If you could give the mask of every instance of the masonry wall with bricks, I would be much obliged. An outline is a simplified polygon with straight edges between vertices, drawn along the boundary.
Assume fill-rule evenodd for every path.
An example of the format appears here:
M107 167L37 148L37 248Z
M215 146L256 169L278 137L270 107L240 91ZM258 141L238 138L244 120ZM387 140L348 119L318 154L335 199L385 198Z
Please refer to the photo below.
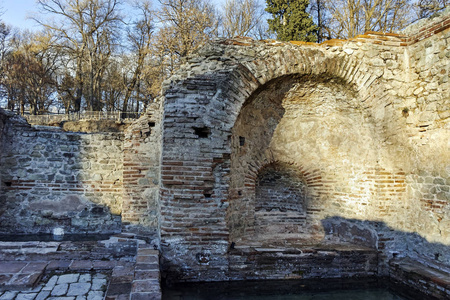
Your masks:
M149 106L148 113L131 125L125 132L125 137L123 147L123 180L122 219L124 230L151 236L155 238L157 234L159 211L160 150L161 128L160 116L161 114L161 102L157 102Z
M161 175L161 243L165 272L180 280L219 280L241 275L230 274L230 249L250 245L262 247L289 246L323 243L354 243L377 250L380 262L378 271L380 275L388 273L386 265L392 257L409 256L424 262L450 266L449 246L450 194L449 120L450 114L449 78L450 22L448 9L441 15L410 27L401 34L386 34L370 32L349 41L329 41L320 45L294 42L256 41L245 38L216 41L199 50L164 87L164 103ZM301 208L280 202L280 197L287 194L299 200ZM275 188L270 188L270 180L278 183Z
M449 93L450 17L447 9L443 14L409 27L401 34L368 33L348 41L328 41L319 45L299 42L256 41L246 38L213 41L189 57L174 76L163 84L162 96L147 113L122 133L76 133L32 127L13 115L0 112L0 188L0 217L1 233L49 233L57 226L70 233L113 232L125 230L160 238L163 273L174 280L222 280L268 278L289 278L338 276L332 266L319 274L311 268L298 270L299 263L324 265L322 253L329 253L343 269L342 276L387 275L389 260L407 256L427 264L450 267L450 97ZM293 249L282 253L282 264L276 265L277 255L267 250L276 248ZM312 255L310 260L290 255L304 250ZM344 248L351 243L357 248ZM350 254L358 253L355 261Z
M63 228L66 233L109 233L121 231L120 215L122 207L121 201L123 188L122 175L122 149L123 135L114 133L87 134L35 129L22 121L8 121L3 129L1 162L2 192L0 196L2 211L0 215L1 233L12 234L52 233L54 228Z
M158 216L160 136L160 102L150 106L147 113L123 132L97 133L66 132L60 129L49 127L30 126L24 119L5 111L0 112L0 134L1 148L0 165L1 191L0 198L1 204L0 221L2 234L21 234L52 233L55 228L61 228L68 234L114 233L124 230L146 235L151 238L157 238Z

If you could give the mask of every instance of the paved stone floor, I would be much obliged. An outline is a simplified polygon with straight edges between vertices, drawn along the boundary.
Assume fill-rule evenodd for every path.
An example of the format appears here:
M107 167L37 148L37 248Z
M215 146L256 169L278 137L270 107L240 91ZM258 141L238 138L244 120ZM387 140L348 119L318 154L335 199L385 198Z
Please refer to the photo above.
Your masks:
M43 300L47 299L76 300L93 300L97 299L114 300L142 300L161 299L159 260L159 251L154 249L154 247L139 240L119 237L104 241L75 244L71 242L51 243L32 242L20 243L0 242L0 300Z
M105 298L105 295L108 284L108 274L98 273L89 273L85 274L81 273L70 273L68 274L54 275L42 281L33 289L24 291L16 291L12 290L0 292L0 300L83 300L101 300Z

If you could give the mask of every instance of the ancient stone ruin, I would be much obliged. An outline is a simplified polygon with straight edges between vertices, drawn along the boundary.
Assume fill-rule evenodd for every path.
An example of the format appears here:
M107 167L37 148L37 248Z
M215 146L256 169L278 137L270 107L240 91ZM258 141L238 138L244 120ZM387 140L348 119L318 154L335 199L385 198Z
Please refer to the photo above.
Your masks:
M107 233L130 232L146 237L159 250L162 276L172 281L208 281L262 279L386 277L441 300L450 298L450 16L448 8L443 14L411 26L400 34L369 33L347 41L333 40L319 44L252 40L247 38L214 41L188 58L176 75L164 84L161 98L138 120L121 133L82 133L30 126L23 119L2 111L0 116L1 154L0 234L51 233L54 228L61 228L68 233Z

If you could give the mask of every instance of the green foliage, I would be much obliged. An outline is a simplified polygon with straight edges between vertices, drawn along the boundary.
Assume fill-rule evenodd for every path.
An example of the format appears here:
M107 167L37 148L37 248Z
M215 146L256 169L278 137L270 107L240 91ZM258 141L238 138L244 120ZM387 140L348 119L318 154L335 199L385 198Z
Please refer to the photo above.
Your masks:
M309 4L309 0L266 0L267 4L266 11L272 14L273 19L268 19L269 30L277 34L277 39L284 41L298 41L315 42L317 37L317 32L318 28L314 23L311 16L306 10Z

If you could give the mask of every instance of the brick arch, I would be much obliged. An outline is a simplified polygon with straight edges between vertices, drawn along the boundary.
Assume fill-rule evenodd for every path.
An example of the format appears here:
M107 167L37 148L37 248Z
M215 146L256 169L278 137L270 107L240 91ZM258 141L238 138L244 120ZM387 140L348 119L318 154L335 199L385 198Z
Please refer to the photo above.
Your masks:
M303 181L306 194L305 199L304 213L308 220L305 219L309 226L314 225L311 223L318 221L310 219L312 215L317 213L317 209L320 198L321 189L324 185L323 180L323 175L321 170L316 168L310 168L291 161L276 160L271 154L269 150L258 155L252 162L251 166L245 170L244 181L241 187L237 188L231 188L229 191L229 200L230 205L227 214L227 224L230 234L230 241L243 241L251 239L250 237L255 234L255 226L254 222L258 220L255 216L256 211L256 201L257 183L259 175L267 168L278 165L284 165L291 174L294 173ZM247 223L241 228L237 228L233 222L233 216L244 219ZM235 209L234 203L238 204L242 202L251 202L251 204L239 209ZM305 227L305 223L301 226ZM296 226L300 226L298 223Z
M162 142L160 203L161 207L160 222L160 229L164 268L176 268L180 273L180 278L190 278L194 273L190 272L199 268L196 257L203 251L210 251L215 262L225 264L227 250L231 242L229 224L229 207L235 196L231 185L231 154L232 130L244 103L258 91L274 80L283 80L297 76L311 75L315 77L339 78L357 93L361 102L370 103L370 97L377 99L385 93L383 87L379 88L376 94L369 92L381 86L377 82L378 74L342 51L332 52L313 46L300 47L287 44L277 45L263 45L258 41L253 54L245 57L238 53L253 50L253 48L232 48L216 44L218 55L194 60L180 71L178 79L171 82L165 91ZM178 251L183 251L184 268L180 269L175 264L179 259L177 255ZM319 173L313 171L310 186L320 183Z
M230 80L224 88L225 95L228 89L234 90L231 95L232 100L230 104L235 108L230 110L236 112L230 120L229 125L233 126L238 113L245 102L255 92L271 81L287 76L304 75L309 75L317 77L324 76L331 78L337 78L341 80L350 88L358 93L361 102L370 103L375 99L375 93L371 92L376 90L376 98L391 98L386 89L383 85L378 84L377 80L383 75L383 71L365 63L358 59L353 55L349 55L344 52L334 53L330 53L319 46L307 46L303 47L295 46L291 46L286 49L279 47L275 47L254 59L241 62L234 69L228 77ZM239 90L235 91L233 87L239 87Z
M253 190L254 190L256 181L260 173L266 168L272 165L288 165L302 176L305 183L308 187L313 187L321 185L322 178L321 169L312 169L299 165L295 162L291 161L284 161L273 159L273 157L267 155L263 155L259 159L254 161L254 168L248 168L245 177L245 186Z
M265 90L275 82L283 82L287 81L298 82L305 80L321 82L328 79L338 79L339 84L344 85L356 95L356 100L366 101L366 95L370 95L369 91L377 86L376 79L382 75L373 71L364 72L363 70L370 69L343 52L339 55L330 54L321 48L315 47L297 47L293 46L286 49L273 48L255 59L245 61L237 65L230 76L233 80L230 86L240 86L239 94L233 94L232 110L236 113L228 120L231 132L235 127L244 106L251 101L255 95ZM251 220L255 209L246 205L255 194L255 184L258 172L265 166L275 162L269 153L263 151L263 153L255 153L252 163L245 172L243 184L236 188L237 181L232 179L232 185L229 191L229 201L230 205L227 215L227 224L229 228L231 240L244 236L252 235L252 221L246 222L245 219ZM302 168L313 200L319 201L322 176L321 171L317 169L306 169ZM236 170L230 169L231 174ZM226 88L223 93L227 93Z
M260 169L255 180L255 211L264 210L269 211L273 209L300 211L304 210L307 203L307 194L306 183L302 172L298 172L298 170L290 164L279 161L269 164Z
M271 157L267 157L261 161L257 161L255 164L259 167L255 169L249 169L245 176L245 186L250 189L254 193L256 186L256 182L258 179L258 175L262 172L267 168L271 166L279 165L283 165L290 166L291 169L301 177L307 189L309 200L312 202L317 201L319 196L316 190L316 188L323 186L322 179L323 179L322 172L320 169L309 168L298 164L292 161L284 161L272 159Z
M248 221L243 228L236 228L232 222L228 223L230 234L230 240L240 244L251 243L272 244L299 243L314 243L320 241L322 234L320 226L320 221L316 218L320 189L323 185L321 169L311 169L301 166L294 162L275 160L263 155L260 159L254 162L254 168L248 170L245 179L244 189L231 191L235 201L248 201L252 204L246 207L248 211L230 211L229 213L239 215ZM271 187L259 186L258 181L267 176L276 175L281 174L281 180L277 180L275 186ZM302 182L301 187L294 183ZM277 170L280 172L272 172Z

